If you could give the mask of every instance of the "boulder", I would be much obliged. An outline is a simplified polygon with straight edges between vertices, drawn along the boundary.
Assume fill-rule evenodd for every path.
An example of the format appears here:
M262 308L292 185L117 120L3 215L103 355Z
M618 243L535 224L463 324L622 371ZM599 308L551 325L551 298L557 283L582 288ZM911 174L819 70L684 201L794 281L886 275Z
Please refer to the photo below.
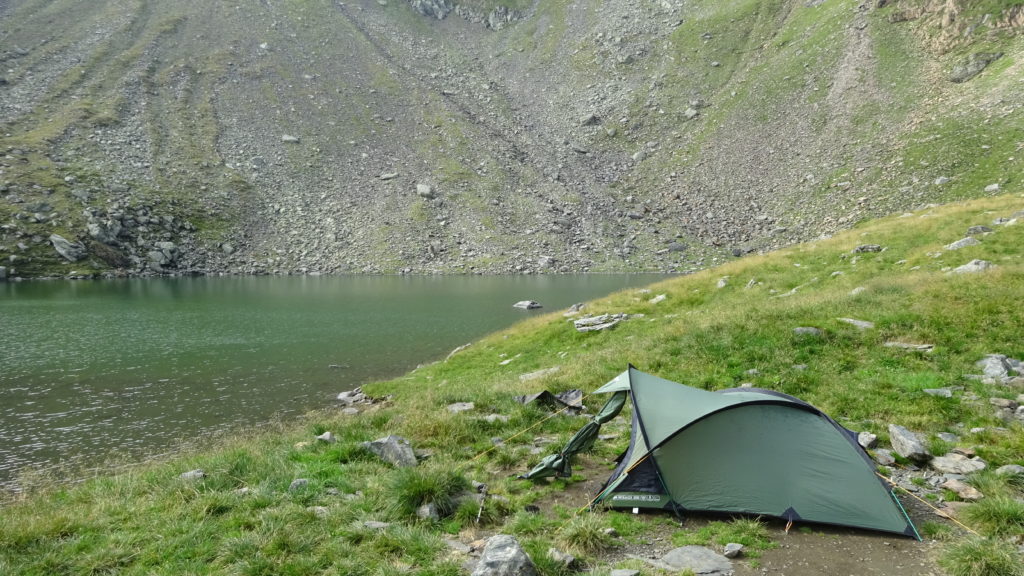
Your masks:
M659 560L648 562L657 568L673 572L692 571L695 575L723 576L731 574L733 570L732 563L725 557L706 547L691 545L673 549Z
M967 58L955 65L951 71L949 78L953 83L962 83L970 80L982 72L991 63L1003 56L1001 52L990 53L988 52L979 52L969 55Z
M411 7L418 13L424 16L431 17L442 20L451 12L453 8L449 0L409 0Z
M736 543L729 543L725 545L725 546L723 555L727 558L731 559L739 557L741 555L745 548L742 544Z
M537 309L543 308L541 304L535 301L529 300L525 300L517 302L512 307L528 310Z
M944 248L945 250L952 251L972 246L980 245L982 243L974 237L969 236L967 237L947 245Z
M371 442L364 442L360 444L361 447L370 451L382 459L398 467L410 467L418 464L415 454L408 440L398 436L390 435Z
M955 274L976 273L991 269L995 267L995 265L988 261L978 259L974 259L968 263L954 269L950 272Z
M929 463L932 468L940 472L947 474L958 474L963 475L982 470L986 468L986 463L979 458L969 458L961 454L955 453L950 453L943 456L933 458Z
M488 539L476 568L472 571L472 576L537 576L537 570L533 562L521 547L515 537L503 534L498 534Z
M995 474L1002 476L1024 476L1024 466L1013 464L1002 466L995 470Z
M48 239L58 254L70 262L77 262L86 256L87 251L84 245L80 242L72 242L57 234L52 234Z
M967 233L969 236L973 236L988 233L993 231L993 229L987 226L981 225L975 225L968 228Z
M958 479L949 479L940 486L943 488L953 492L962 499L970 501L976 501L981 499L985 496L975 488Z
M891 444L895 452L902 457L919 462L927 461L933 457L928 451L916 434L901 426L890 424L888 428Z
M867 432L860 432L857 437L858 444L865 449L871 449L877 446L877 435Z

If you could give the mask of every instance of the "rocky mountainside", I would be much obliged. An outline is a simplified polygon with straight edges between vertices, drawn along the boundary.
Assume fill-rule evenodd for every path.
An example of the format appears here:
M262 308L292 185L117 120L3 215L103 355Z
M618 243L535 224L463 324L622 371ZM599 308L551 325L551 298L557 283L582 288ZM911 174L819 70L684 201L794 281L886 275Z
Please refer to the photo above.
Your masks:
M226 3L201 0L0 0L0 277L181 273L445 273L687 271L738 255L830 233L871 217L931 203L1020 190L1024 149L1023 5L1020 1L672 0L267 0Z

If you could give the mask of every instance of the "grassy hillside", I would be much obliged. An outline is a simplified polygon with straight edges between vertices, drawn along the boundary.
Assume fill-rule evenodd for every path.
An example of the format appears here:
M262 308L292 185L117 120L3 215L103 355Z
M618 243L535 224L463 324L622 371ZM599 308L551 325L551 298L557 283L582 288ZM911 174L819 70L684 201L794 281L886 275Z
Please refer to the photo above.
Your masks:
M445 539L468 543L498 531L517 535L546 576L571 572L546 556L549 546L575 551L586 565L604 574L612 567L642 567L630 553L696 542L717 546L742 538L751 549L737 569L748 575L771 563L779 542L834 546L854 539L858 554L886 569L906 561L928 574L938 571L933 548L948 574L1022 574L1016 545L1024 535L1024 493L1020 479L991 473L996 467L1024 463L1024 424L999 417L990 398L1021 402L1021 387L973 378L979 358L997 353L1021 359L1024 286L1024 197L1013 195L933 207L861 224L830 239L799 245L586 304L584 314L625 313L631 317L608 332L578 333L560 312L532 319L395 380L364 387L378 402L350 416L331 410L192 450L173 460L136 466L70 487L28 474L23 480L25 492L4 506L0 518L0 572L7 574L460 574L465 555ZM580 471L571 479L533 482L514 479L569 437L585 420L515 403L513 396L542 390L595 389L629 364L663 377L712 390L748 383L798 396L823 409L851 430L876 432L886 447L889 423L919 431L936 454L955 448L972 451L988 463L988 469L967 479L987 496L960 513L959 520L982 535L974 538L920 506L909 506L927 542L880 543L868 536L805 526L806 533L784 535L779 524L743 520L689 521L681 527L668 513L639 516L607 511L581 512L628 439L627 420L621 417L603 430L615 436L581 459ZM425 459L414 469L395 469L358 445L389 434L405 436ZM902 459L884 472L907 478L933 506L959 497L930 487ZM487 483L490 492L482 507L475 500L454 500L472 481ZM992 232L975 232L980 244L957 250L944 248L980 224ZM976 258L995 265L982 273L957 274L950 271ZM442 513L438 520L417 519L416 508L433 501ZM892 342L934 346L928 353L885 345ZM520 375L557 366L559 371L525 382ZM471 411L454 413L445 408L455 402L473 402ZM950 399L923 393L923 389L951 388ZM202 468L205 478L185 481L180 473ZM861 329L838 319L870 320L872 328ZM795 327L818 327L818 335L795 335ZM330 430L338 442L317 442L314 437ZM586 404L595 411L605 399L588 396ZM939 432L955 433L957 440L938 440ZM615 539L603 533L608 526L619 531ZM882 250L855 252L867 243Z
M955 3L915 0L863 4L850 0L740 0L720 2L466 0L443 21L418 15L405 0L281 1L235 5L199 1L111 0L14 0L0 5L0 151L0 259L19 276L197 271L245 273L691 271L744 253L783 246L849 227L863 219L940 202L1015 191L1021 185L1021 4L983 0ZM951 82L950 74L976 54L1003 54L969 82ZM58 256L47 240L53 232L85 246L87 257L72 263ZM180 250L176 260L152 267L150 254L157 242L174 242ZM487 28L480 15L512 14L498 29Z

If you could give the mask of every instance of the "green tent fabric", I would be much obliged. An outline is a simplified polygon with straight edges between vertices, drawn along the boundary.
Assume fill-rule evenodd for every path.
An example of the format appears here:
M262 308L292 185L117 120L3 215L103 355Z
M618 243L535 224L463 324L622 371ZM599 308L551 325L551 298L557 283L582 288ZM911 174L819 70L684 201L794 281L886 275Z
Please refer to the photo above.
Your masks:
M710 392L662 379L631 368L594 393L628 393L634 405L631 444L595 502L612 507L647 508L753 514L792 520L854 527L919 537L915 528L885 482L876 475L874 464L856 441L856 435L807 403L779 392L749 388Z
M546 457L529 472L521 477L527 479L537 479L551 476L566 477L571 476L571 462L573 456L591 447L597 438L601 425L609 421L619 414L625 403L627 394L625 391L618 391L609 399L599 413L595 416L567 442L560 452Z

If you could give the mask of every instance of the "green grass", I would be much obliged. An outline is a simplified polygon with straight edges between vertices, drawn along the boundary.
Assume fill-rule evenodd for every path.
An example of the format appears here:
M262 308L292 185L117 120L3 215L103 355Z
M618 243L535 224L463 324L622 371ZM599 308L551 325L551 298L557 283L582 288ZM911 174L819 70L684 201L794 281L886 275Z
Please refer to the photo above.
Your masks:
M617 512L572 513L594 496L581 489L581 481L608 474L607 464L629 440L624 420L605 425L619 436L586 454L571 479L534 483L511 477L532 467L544 454L530 454L535 437L550 438L553 451L584 423L586 418L550 417L544 408L518 405L511 397L540 390L595 389L632 363L659 376L708 389L728 388L753 378L745 372L757 367L756 385L800 396L853 429L877 432L884 442L886 424L897 423L929 435L957 427L987 427L989 432L962 437L991 467L1024 462L1024 430L1016 424L1003 433L987 404L926 396L920 389L942 385L962 386L984 399L1000 392L991 386L963 378L986 353L1024 357L1019 333L1024 321L1024 225L999 227L978 246L936 258L929 255L962 236L967 227L1024 210L1024 198L1005 196L934 208L864 224L834 238L732 262L719 268L659 283L650 290L668 297L656 306L632 289L588 304L588 311L642 314L605 333L577 334L557 310L481 340L446 361L425 366L404 377L363 387L372 396L392 395L390 401L351 419L326 411L167 459L69 486L26 475L27 493L4 505L0 520L0 566L16 566L21 574L150 573L389 573L406 570L445 574L453 566L441 538L504 531L518 535L542 556L550 546L571 548L592 556L615 554L602 530L614 526L624 541L635 542L671 516L635 517ZM987 535L1010 538L1022 533L1021 485L991 474L978 474L972 481L988 496L964 513L964 523ZM774 545L761 523L745 518L675 533L674 541L717 545L737 540L756 552ZM379 461L358 444L390 434L402 435L432 456L415 469L399 470ZM510 421L489 423L471 414L450 414L442 408L454 401L475 401L481 413L508 414ZM945 270L975 258L990 260L998 267L981 275L948 275ZM453 501L471 479L490 485L483 509L476 500ZM882 345L893 340L935 344L932 354L909 353ZM520 383L518 374L557 364L562 370L541 381ZM442 509L439 523L422 522L413 512L428 501ZM874 321L875 329L862 331L836 320L839 316ZM852 255L851 248L870 241L887 247L881 253ZM825 332L819 339L794 336L796 326L817 326ZM204 468L208 477L192 483L178 478L180 472ZM308 443L328 429L339 438L336 444ZM296 477L310 480L307 488L292 492L287 488ZM363 526L370 519L392 523L381 532ZM985 560L987 547L955 552ZM498 358L515 356L515 367L499 365ZM716 280L726 274L734 281L719 290ZM541 506L540 514L522 511L528 503ZM605 398L586 398L592 412ZM550 575L563 569L541 559ZM571 493L571 502L550 503ZM761 283L744 288L750 277ZM801 285L792 296L778 297Z
M947 571L950 576L1019 576L1024 574L1024 564L1020 559L1020 555L1007 545L999 541L982 538L970 538L961 542L953 544L943 552L938 563Z

